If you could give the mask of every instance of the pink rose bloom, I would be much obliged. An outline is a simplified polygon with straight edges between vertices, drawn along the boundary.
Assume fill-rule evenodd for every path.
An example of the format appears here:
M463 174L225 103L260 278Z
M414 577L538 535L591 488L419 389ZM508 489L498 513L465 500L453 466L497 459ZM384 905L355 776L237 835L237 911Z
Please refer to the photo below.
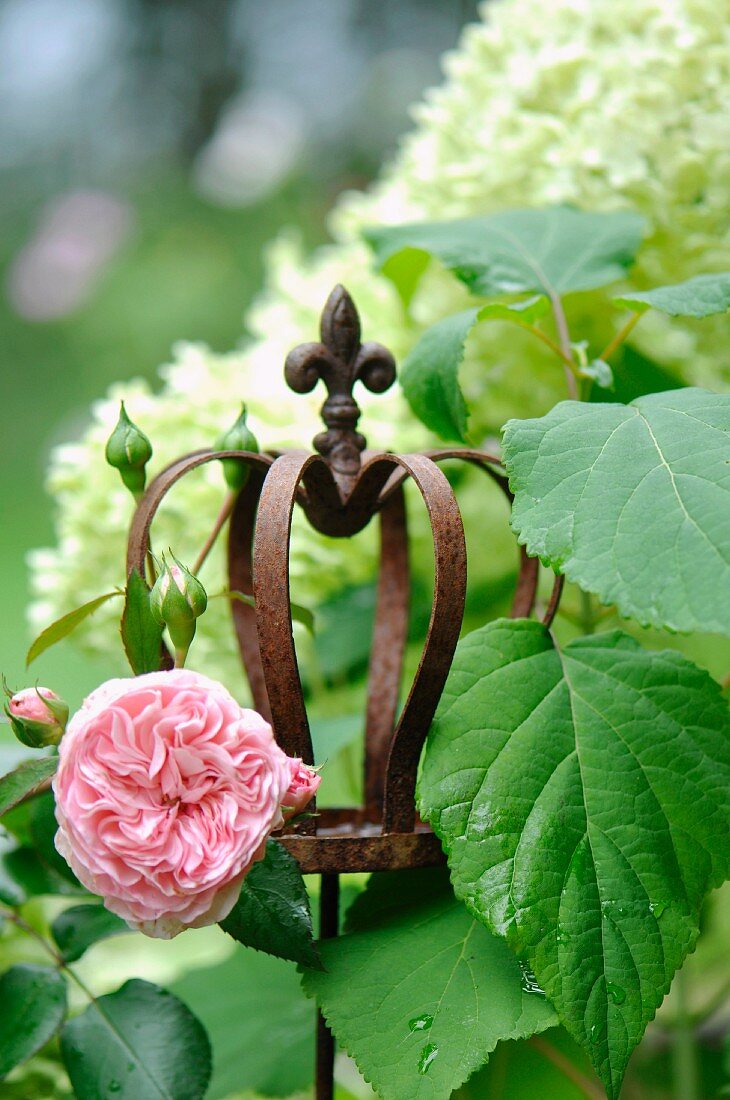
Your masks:
M255 711L241 708L221 684L194 672L178 669L107 682L91 694L71 720L60 745L60 765L53 783L58 824L56 847L84 885L102 897L107 908L147 935L169 939L188 927L197 927L221 921L235 905L243 879L255 861L263 857L267 836L283 822L281 806L291 780L289 759L276 744L270 725Z
M288 758L290 769L290 783L283 800L283 809L286 820L302 812L311 800L320 784L321 776L312 768L304 764L300 758Z
M53 724L56 720L53 714L43 702L43 698L62 703L61 698L51 690L44 687L32 687L21 690L11 697L8 702L8 710L11 716L18 718L46 724Z

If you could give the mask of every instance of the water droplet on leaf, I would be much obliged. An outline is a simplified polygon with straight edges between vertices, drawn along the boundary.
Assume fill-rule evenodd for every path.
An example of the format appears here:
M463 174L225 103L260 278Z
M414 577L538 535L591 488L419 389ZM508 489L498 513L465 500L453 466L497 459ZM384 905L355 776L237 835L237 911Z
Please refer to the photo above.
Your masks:
M533 971L528 967L526 963L520 960L519 964L522 980L522 989L525 993L546 996L545 992L539 984Z
M593 1043L598 1043L600 1040L599 1029L597 1024L591 1025L589 1036L590 1034L590 1041Z
M649 909L653 916L658 920L664 913L668 907L668 903L664 901L658 901L656 902L650 902Z
M608 996L613 1003L620 1005L624 1003L626 999L626 991L620 986L614 983L606 982L606 991Z
M434 1044L428 1044L422 1048L420 1053L418 1065L418 1070L421 1075L425 1075L429 1070L432 1064L438 1055L438 1047Z
M433 1023L433 1016L424 1013L410 1020L408 1025L411 1032L425 1031L430 1029Z
M121 1091L121 1085L119 1081L115 1080L110 1080L107 1087L109 1093L116 1093Z

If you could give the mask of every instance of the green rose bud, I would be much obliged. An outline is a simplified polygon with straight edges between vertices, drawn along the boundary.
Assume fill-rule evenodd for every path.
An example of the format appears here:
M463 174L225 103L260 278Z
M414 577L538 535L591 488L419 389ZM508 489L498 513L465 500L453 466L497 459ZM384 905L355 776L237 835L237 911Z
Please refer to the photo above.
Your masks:
M14 694L8 693L8 703L4 709L15 735L21 743L32 748L41 748L57 744L64 733L69 714L69 705L48 688L28 688Z
M152 447L148 438L130 419L122 401L118 421L106 444L105 457L108 464L119 470L123 482L137 500L144 491L146 479L145 467L152 455Z
M175 650L175 667L182 667L196 632L196 620L207 608L207 594L201 582L172 555L173 559L172 565L163 555L162 569L151 592L150 605L153 616L161 625L166 626Z
M238 450L259 453L259 446L258 442L247 424L247 412L246 405L242 403L242 410L237 420L224 434L220 436L215 445L215 450ZM238 492L246 485L250 472L248 466L241 462L231 459L221 459L225 479L228 486L232 491Z

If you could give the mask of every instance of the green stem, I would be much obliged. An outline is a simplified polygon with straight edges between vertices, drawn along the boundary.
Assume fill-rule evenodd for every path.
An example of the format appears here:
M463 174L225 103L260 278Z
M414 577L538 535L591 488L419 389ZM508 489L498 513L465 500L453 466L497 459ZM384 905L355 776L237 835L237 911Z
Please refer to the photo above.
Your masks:
M606 346L599 356L601 360L606 361L617 349L625 340L643 315L643 311L633 313L624 325Z
M701 1100L698 1060L693 1028L688 1009L687 996L688 992L686 975L680 971L675 977L675 987L677 1002L677 1020L672 1049L673 1083L673 1094L676 1100Z
M2 917L14 923L18 928L37 942L50 957L58 968L68 975L89 1000L96 1003L96 998L78 975L66 962L62 956L45 937L16 912L2 909Z
M596 616L594 611L592 598L590 594L581 590L580 593L580 624L585 635L594 634L596 623Z
M222 529L232 512L238 495L237 491L229 490L224 499L222 506L211 531L198 556L191 570L193 574L197 576L211 551Z
M561 356L564 361L567 386L570 399L578 401L578 393L577 382L573 360L571 342L566 317L560 297L552 291L549 296L553 315L558 333Z

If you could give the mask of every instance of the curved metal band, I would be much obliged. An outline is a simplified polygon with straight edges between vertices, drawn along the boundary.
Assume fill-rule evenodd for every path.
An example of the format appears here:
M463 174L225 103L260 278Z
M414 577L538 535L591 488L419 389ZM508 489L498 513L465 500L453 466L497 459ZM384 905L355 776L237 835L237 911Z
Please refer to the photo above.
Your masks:
M395 726L405 646L407 641L409 612L409 571L407 522L403 489L400 485L388 498L380 511L380 567L368 679L365 744L365 770L364 781L366 818L372 822L380 819L384 794L387 757Z
M253 542L257 508L264 481L264 474L255 468L237 498L229 523L228 546L228 572L230 589L253 596ZM271 722L271 713L259 646L256 624L256 609L237 600L231 600L231 613L240 653L252 694L254 707L267 721Z
M460 632L466 596L466 548L461 517L453 492L445 476L429 457L422 455L388 456L374 459L372 465L390 462L397 464L413 479L426 505L433 536L435 565L433 605L425 645L418 669L391 743L385 778L383 813L383 833L412 831L415 824L415 785L421 750L446 681Z
M269 455L238 451L217 451L204 450L188 454L167 466L151 481L134 514L128 538L126 566L127 576L136 568L141 576L145 578L145 559L150 546L150 531L155 516L166 495L180 479L197 467L222 458L239 458L251 467L253 471L266 471L274 460ZM170 669L174 663L163 641L160 653L160 669Z

